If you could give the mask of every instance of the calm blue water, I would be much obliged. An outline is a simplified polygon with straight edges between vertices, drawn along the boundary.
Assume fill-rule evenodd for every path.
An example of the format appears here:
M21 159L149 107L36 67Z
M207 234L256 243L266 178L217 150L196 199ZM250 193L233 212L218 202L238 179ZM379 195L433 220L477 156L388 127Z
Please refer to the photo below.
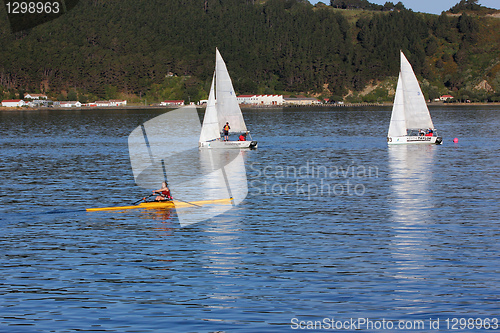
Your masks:
M370 319L373 326L350 327L343 331L375 331L384 318L396 326L399 321L423 321L426 327L415 331L430 331L430 320L440 320L441 332L460 318L500 318L500 181L498 175L500 168L500 107L462 107L430 108L434 123L445 140L442 146L416 146L387 147L386 139L391 107L370 109L338 108L244 109L244 114L254 139L259 141L259 149L245 153L249 192L245 202L222 216L184 228L177 228L174 211L137 211L85 213L84 208L129 204L149 193L135 185L128 156L127 137L134 128L165 110L83 111L0 111L1 146L0 219L0 332L100 331L111 332L285 332L314 321Z

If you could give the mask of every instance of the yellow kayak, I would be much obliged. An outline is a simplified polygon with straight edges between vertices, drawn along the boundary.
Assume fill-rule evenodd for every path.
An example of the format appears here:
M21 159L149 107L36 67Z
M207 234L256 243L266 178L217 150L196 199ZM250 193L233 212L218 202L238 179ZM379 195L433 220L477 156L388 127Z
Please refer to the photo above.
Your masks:
M112 207L98 208L88 208L85 210L89 212L94 211L107 211L116 210L139 209L162 209L179 208L194 207L211 204L230 205L232 204L232 197L227 199L206 200L187 202L183 201L179 201L173 200L174 201L151 202L147 202L141 203L137 205L123 206Z

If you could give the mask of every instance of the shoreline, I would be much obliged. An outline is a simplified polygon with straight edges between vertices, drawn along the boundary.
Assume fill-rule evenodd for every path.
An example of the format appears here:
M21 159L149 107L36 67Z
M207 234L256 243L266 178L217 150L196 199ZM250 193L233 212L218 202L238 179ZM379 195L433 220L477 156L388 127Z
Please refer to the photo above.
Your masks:
M37 111L42 110L51 111L62 110L66 111L91 110L117 110L140 109L148 110L155 109L176 109L179 107L172 107L148 105L149 106L139 105L126 105L128 106L104 107L4 107L0 106L0 111ZM332 104L306 105L284 105L280 106L274 105L240 105L240 108L264 108L268 109L279 108L290 108L313 107L330 107L334 108L353 107L392 107L393 103L358 103L352 104L346 103L342 105ZM476 103L460 103L427 103L427 106L442 106L446 107L459 106L500 106L500 102L482 103L474 102ZM207 105L194 105L198 108L205 108Z

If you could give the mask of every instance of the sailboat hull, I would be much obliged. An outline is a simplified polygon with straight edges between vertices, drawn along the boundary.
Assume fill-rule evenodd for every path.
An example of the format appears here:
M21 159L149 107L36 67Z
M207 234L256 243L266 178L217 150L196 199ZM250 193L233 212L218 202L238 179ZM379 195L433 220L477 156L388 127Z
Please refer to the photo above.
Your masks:
M207 142L199 142L199 148L218 149L256 149L258 144L257 145L257 141L211 141Z
M387 140L388 144L440 144L442 143L442 139L441 137L433 136L402 136L400 137L388 137Z

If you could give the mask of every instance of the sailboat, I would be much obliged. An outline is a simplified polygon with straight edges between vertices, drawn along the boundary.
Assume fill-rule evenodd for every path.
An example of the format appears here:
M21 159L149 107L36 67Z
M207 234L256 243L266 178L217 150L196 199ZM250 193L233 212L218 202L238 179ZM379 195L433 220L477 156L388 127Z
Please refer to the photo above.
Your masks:
M433 124L425 99L411 65L406 58L402 51L401 53L401 65L392 112L392 114L387 138L388 144L423 144L442 144L442 137L438 136Z
M218 49L216 47L216 64L206 109L199 140L199 148L238 148L236 149L248 148L252 149L257 148L257 142L250 139L250 141L227 141L221 139L221 130L228 122L231 133L242 133L245 137L249 134L240 108L237 99L231 80L224 61Z

